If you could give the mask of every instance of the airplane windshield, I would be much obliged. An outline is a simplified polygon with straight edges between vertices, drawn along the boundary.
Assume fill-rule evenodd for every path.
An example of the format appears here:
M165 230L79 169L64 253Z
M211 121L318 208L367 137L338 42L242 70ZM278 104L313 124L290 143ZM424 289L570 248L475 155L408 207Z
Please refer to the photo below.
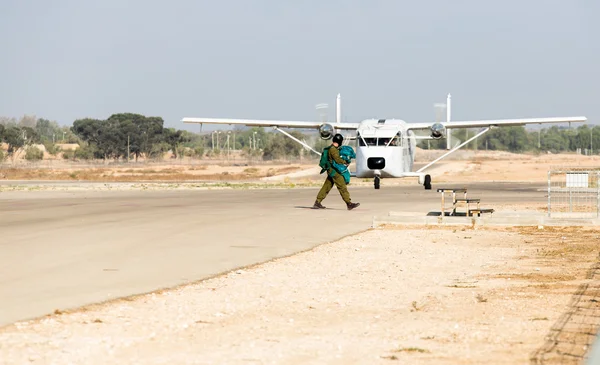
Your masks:
M398 132L390 144L390 146L402 146L402 143L401 132Z
M359 145L362 146L376 146L377 144L377 138L360 138L359 141Z
M396 147L401 146L401 138L399 132L395 137L391 138L392 137L366 138L361 138L360 135L358 139L359 143L359 146L377 146L384 147L389 145L389 147Z

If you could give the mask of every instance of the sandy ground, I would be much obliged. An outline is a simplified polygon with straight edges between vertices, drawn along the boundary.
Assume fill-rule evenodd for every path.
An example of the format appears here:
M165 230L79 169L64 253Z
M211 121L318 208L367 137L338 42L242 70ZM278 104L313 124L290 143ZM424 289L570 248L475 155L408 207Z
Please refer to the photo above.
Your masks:
M472 151L468 150L451 158L445 159L432 166L429 172L434 180L439 182L460 181L467 181L474 178L478 181L510 181L533 182L545 182L548 178L548 171L559 167L582 168L600 168L600 156L588 156L573 154L515 154L506 152L488 151ZM421 151L421 158L416 160L425 163L441 155L441 151Z
M2 364L84 364L314 364L377 364L400 363L423 364L505 364L528 363L531 358L545 358L547 363L565 358L555 354L556 347L544 347L545 338L568 310L573 294L583 283L593 283L585 274L597 258L600 232L574 228L485 229L413 227L408 229L378 229L320 246L312 250L172 290L124 299L70 313L56 314L43 319L19 323L0 329L0 359ZM565 341L562 349L572 354L568 358L580 361L587 348L588 342ZM588 325L598 325L591 316Z
M258 180L258 179L271 176L282 175L309 167L304 165L290 164L243 166L200 164L180 165L158 164L156 165L138 165L114 167L90 166L72 167L65 165L58 167L40 167L33 165L26 167L3 167L0 171L0 179L7 180L40 180L73 181L136 182L143 181L195 181L199 180L218 181Z
M593 269L597 267L600 231L580 228L546 228L478 229L417 227L402 229L388 227L349 237L302 253L172 290L115 301L68 313L59 313L40 320L21 322L0 329L0 364L40 363L139 364L386 364L391 363L430 364L528 363L534 360L545 363L581 363L600 323L600 311L594 306L600 302L600 285ZM468 151L430 170L435 182L490 181L516 181L545 182L549 168L568 165L598 167L599 157L568 155L521 155ZM314 165L294 165L293 169L268 172L272 165L249 171L247 166L210 166L167 173L157 168L153 171L103 171L109 180L119 180L114 176L150 176L149 180L175 175L214 180L259 181L271 183L313 181ZM414 181L384 179L381 185L410 183ZM436 157L431 153L417 161L421 163ZM372 184L355 178L353 185ZM519 210L525 206L494 207ZM527 208L541 210L546 207L541 204Z
M176 163L122 164L118 166L74 164L63 161L45 161L20 167L0 166L0 181L23 180L88 181L107 182L156 182L160 181L177 182L193 181L234 182L252 181L267 184L290 182L307 184L322 180L316 160L290 162L280 162L258 163L245 160L233 161L188 160ZM482 181L545 182L548 177L548 170L558 167L600 167L600 156L588 156L573 154L515 154L506 152L465 150L456 152L427 169L434 182L461 182L475 180ZM415 165L422 166L447 152L442 150L418 150ZM382 185L395 185L414 184L417 178L383 179ZM354 185L372 185L372 179L352 179ZM354 171L355 167L353 162L349 170Z

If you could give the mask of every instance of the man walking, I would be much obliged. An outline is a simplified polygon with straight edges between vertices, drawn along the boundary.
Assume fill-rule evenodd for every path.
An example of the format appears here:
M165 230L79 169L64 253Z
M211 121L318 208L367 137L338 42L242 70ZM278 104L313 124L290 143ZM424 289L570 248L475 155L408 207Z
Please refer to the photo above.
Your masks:
M327 159L328 163L327 168L327 177L322 187L317 196L313 209L326 209L321 203L326 197L334 185L336 186L342 198L346 204L348 210L352 210L360 205L360 203L352 203L343 175L334 169L333 162L346 165L350 164L340 157L339 149L343 141L343 136L340 134L336 134L332 140L332 145L324 150L323 153L327 153Z

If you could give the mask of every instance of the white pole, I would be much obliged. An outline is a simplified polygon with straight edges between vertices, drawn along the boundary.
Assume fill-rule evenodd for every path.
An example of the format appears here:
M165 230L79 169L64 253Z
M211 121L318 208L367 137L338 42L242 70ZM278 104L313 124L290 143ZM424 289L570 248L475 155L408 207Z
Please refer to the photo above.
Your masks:
M447 109L446 122L449 123L451 119L451 96L449 93L447 96L447 101L446 105ZM451 129L447 129L447 148L448 150L451 149Z

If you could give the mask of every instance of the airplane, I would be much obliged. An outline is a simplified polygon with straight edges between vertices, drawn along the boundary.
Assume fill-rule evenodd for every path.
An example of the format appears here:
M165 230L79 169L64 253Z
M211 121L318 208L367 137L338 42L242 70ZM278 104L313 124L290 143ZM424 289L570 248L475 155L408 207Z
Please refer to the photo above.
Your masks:
M280 128L317 129L321 139L330 140L337 132L352 131L354 135L344 136L344 141L357 140L356 157L356 170L351 176L362 178L374 178L374 189L379 189L381 178L394 178L417 177L419 182L427 190L431 189L431 176L423 171L493 128L507 126L520 126L528 124L563 123L586 122L587 118L583 116L569 117L458 121L451 121L451 94L447 95L446 122L429 122L409 123L400 119L366 119L356 123L341 122L341 95L338 93L336 101L336 123L308 121L263 120L184 117L181 121L185 123L239 125L259 127L271 127L287 136L319 155L322 154ZM413 172L417 140L436 140L446 138L448 152ZM460 128L484 128L471 138L451 148L451 130ZM429 131L429 136L417 136L414 131Z

